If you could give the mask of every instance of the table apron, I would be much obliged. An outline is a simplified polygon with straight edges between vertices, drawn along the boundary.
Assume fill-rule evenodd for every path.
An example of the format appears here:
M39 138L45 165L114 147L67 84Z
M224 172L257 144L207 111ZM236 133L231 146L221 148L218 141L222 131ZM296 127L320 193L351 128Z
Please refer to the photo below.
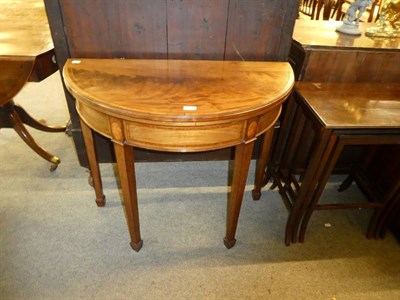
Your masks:
M197 122L192 121L179 123L169 122L155 124L153 123L145 123L141 120L136 121L117 118L101 112L77 100L76 106L81 119L90 127L95 131L109 138L115 142L152 150L176 152L194 152L221 149L252 141L265 132L274 125L280 114L282 105L278 105L266 111L261 111L260 114L247 118L239 118L224 120L213 122Z

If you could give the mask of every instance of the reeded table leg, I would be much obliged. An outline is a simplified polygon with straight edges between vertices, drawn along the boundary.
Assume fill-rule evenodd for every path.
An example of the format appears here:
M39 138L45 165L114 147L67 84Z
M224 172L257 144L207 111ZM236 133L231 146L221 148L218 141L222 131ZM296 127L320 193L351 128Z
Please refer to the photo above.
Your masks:
M97 206L101 207L105 206L105 197L103 191L100 171L99 166L96 155L95 147L93 139L93 132L86 124L81 118L80 121L88 159L90 171L90 175L92 178L93 186L95 190L96 202Z
M252 143L236 145L235 150L235 154L231 193L228 202L227 209L226 236L224 240L225 247L229 249L233 247L236 242L235 235L240 211L245 187L252 154L254 142L250 142Z
M140 236L140 231L138 207L137 199L136 184L134 161L134 155L132 147L114 142L114 146L122 190L128 226L131 239L131 244L132 249L138 252L143 247L143 242Z

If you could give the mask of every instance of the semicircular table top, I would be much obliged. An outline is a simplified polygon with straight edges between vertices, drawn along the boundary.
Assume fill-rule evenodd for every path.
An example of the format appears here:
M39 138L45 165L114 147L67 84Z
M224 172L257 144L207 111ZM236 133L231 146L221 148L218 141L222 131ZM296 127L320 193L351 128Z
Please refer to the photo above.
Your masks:
M76 59L70 60L65 65L63 73L67 87L71 93L89 106L98 107L110 113L119 116L123 114L126 118L152 119L156 121L211 121L251 114L277 103L287 96L293 85L293 73L289 63L269 62L206 61L174 60L164 60Z

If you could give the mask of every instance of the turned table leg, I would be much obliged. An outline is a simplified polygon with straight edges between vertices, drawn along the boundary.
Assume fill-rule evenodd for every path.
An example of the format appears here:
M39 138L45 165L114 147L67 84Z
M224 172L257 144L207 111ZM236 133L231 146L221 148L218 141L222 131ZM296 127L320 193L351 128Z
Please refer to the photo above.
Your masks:
M247 144L240 144L235 147L235 157L234 162L232 183L231 188L231 192L228 201L227 209L226 232L226 238L225 236L224 241L225 247L229 249L233 247L236 242L235 235L240 211L245 188L248 173L251 159L252 152L254 147L254 141Z
M101 207L105 205L105 197L103 193L102 183L101 176L96 154L92 131L81 118L80 123L87 153L88 161L89 163L90 175L92 179L94 190L95 188L96 202L97 206Z
M143 241L141 240L140 231L138 207L137 199L136 184L134 161L134 153L132 147L114 142L114 146L118 168L120 178L123 197L129 232L131 239L131 244L132 249L138 252L143 247Z

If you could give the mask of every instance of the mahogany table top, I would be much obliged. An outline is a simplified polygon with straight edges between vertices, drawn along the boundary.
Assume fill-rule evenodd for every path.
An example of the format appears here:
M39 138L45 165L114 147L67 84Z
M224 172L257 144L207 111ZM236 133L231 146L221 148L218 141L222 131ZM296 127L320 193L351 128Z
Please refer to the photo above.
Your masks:
M35 57L54 48L48 23L43 1L37 0L0 0L1 11L0 12L0 56L8 56Z
M298 89L306 103L326 128L356 128L400 128L400 84L396 83L322 83L303 82L295 84Z
M242 118L257 114L261 110L279 103L289 94L294 82L293 71L288 63L280 62L201 61L177 60L130 60L108 59L91 59L73 60L69 59L63 70L67 88L82 101L89 105L98 107L110 114L118 117L122 115L129 118L142 119L157 121L174 122L218 121L228 118Z
M54 49L43 1L37 0L0 0L0 70L0 105L7 103L19 92L28 81L40 81L55 72L58 68L52 58L54 54Z

